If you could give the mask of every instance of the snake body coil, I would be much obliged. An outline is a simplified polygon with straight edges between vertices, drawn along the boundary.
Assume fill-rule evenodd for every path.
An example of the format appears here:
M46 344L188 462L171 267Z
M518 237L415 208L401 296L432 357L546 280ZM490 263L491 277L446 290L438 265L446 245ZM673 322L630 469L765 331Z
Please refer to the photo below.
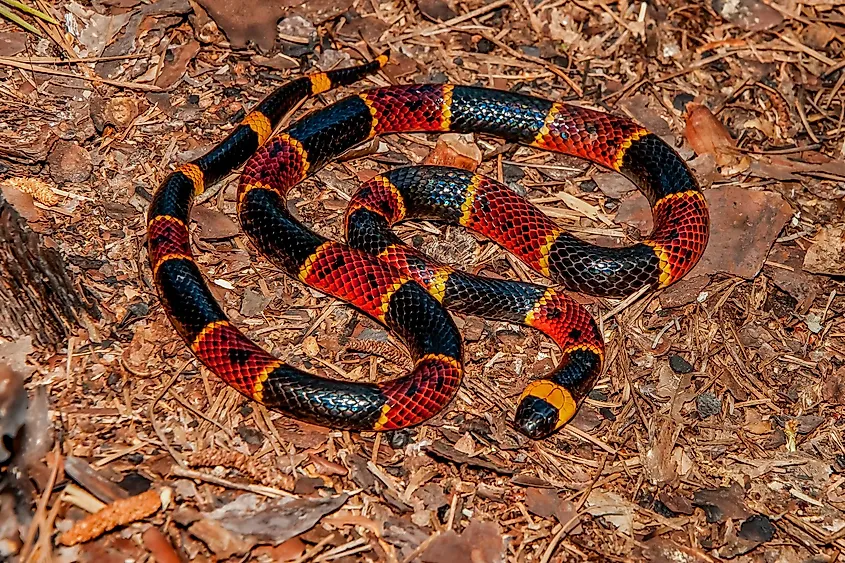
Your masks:
M332 427L355 430L388 430L419 424L441 411L457 393L463 373L461 338L447 310L533 326L551 337L561 349L562 361L549 375L526 386L516 411L516 426L535 440L550 435L571 418L601 372L605 345L596 323L582 306L554 288L470 275L434 261L405 244L390 230L393 224L411 218L434 218L458 224L498 242L537 272L570 290L601 296L624 296L640 289L665 287L683 277L702 256L710 230L705 200L689 168L670 146L632 121L595 111L500 90L452 85L391 86L362 92L311 113L271 138L277 123L302 99L361 79L387 63L384 54L372 63L303 77L284 84L262 101L227 138L207 154L171 173L155 194L148 215L149 252L154 281L169 319L198 358L213 372L244 395L295 418ZM562 230L526 200L492 179L463 170L443 167L404 167L377 176L360 188L348 206L345 221L348 245L326 239L293 218L284 202L289 189L347 151L380 133L448 131L487 134L546 150L578 156L626 175L647 196L653 210L654 230L642 243L623 248L605 248L586 243ZM230 323L214 299L191 255L188 226L192 200L211 184L246 161L238 192L238 212L243 230L262 254L303 283L349 303L386 326L406 342L415 368L405 376L377 385L325 379L293 368L265 352Z

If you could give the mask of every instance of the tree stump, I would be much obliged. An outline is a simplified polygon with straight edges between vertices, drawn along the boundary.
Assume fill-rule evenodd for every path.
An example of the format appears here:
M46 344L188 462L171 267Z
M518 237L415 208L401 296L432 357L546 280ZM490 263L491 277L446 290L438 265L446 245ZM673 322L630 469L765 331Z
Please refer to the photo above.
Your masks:
M46 247L40 236L29 228L26 221L5 198L0 189L0 337L13 340L30 335L35 345L54 350L67 340L68 336L79 327L88 325L87 313L94 310L85 303L74 286L61 255L56 249Z

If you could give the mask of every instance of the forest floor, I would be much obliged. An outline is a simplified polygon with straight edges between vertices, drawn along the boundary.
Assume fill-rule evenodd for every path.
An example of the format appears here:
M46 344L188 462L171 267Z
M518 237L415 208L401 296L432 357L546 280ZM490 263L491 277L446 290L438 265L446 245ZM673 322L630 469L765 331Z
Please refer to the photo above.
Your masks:
M51 351L22 338L0 345L0 358L11 362L29 390L31 438L0 476L0 551L14 560L111 561L481 562L646 561L824 562L839 560L845 544L845 451L840 410L845 402L845 183L845 5L838 1L637 2L592 0L313 0L272 0L249 8L223 0L101 0L36 2L60 24L38 24L42 38L0 23L0 181L4 194L46 243L59 250L77 289L93 304L88 323ZM529 442L510 425L524 384L554 367L559 350L536 331L503 323L455 316L465 342L466 379L457 398L442 414L418 428L388 434L340 432L296 422L243 398L198 364L165 317L152 285L145 240L145 214L152 193L170 170L210 149L265 95L288 78L363 61L390 46L392 61L380 74L307 102L292 118L374 84L447 82L507 89L597 108L636 119L680 151L704 187L713 226L707 253L690 275L669 289L617 300L576 296L599 321L608 346L605 372L572 423L550 439ZM299 367L333 377L369 382L402 374L409 364L400 344L372 320L286 276L258 254L240 231L234 211L236 173L205 194L192 215L193 247L200 267L230 318L263 348ZM481 156L478 171L506 182L579 237L603 244L628 245L650 232L647 202L625 178L589 163L474 135L445 139L460 154ZM384 137L361 158L332 164L292 193L288 207L319 232L340 240L342 210L360 182L378 171L431 158L438 136L411 134ZM547 283L491 242L443 224L412 221L397 232L433 256L478 273ZM73 524L117 501L84 529Z

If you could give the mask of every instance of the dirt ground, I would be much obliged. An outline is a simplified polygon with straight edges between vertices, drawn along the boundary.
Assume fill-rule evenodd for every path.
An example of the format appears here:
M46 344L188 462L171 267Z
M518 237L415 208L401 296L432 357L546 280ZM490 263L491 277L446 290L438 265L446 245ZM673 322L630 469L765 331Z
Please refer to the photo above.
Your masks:
M845 4L836 0L697 2L674 1L528 0L271 0L255 6L221 0L83 0L51 3L32 0L55 24L15 11L39 30L39 36L3 19L0 24L0 183L3 194L45 245L58 251L86 308L84 321L59 342L0 333L0 355L16 372L0 373L0 430L10 454L0 467L0 560L47 561L543 562L602 561L790 563L838 561L845 546L845 447L840 436L845 395L845 218L845 92ZM307 102L292 118L364 88L391 83L448 82L514 90L630 116L666 140L688 160L705 190L712 220L711 240L702 262L679 285L620 301L576 296L600 322L608 346L605 373L574 421L549 440L529 442L509 425L522 387L555 366L559 350L533 330L481 319L455 317L464 339L468 375L456 400L436 419L406 432L353 434L299 423L246 400L198 365L166 319L151 283L143 219L152 193L170 170L212 148L270 90L291 77L360 62L390 46L393 58L382 74ZM409 360L393 336L359 313L290 279L258 254L240 231L234 211L235 173L207 192L193 212L193 246L198 262L232 321L265 349L299 367L334 377L371 381L403 374ZM590 242L627 245L648 233L651 211L627 179L585 162L477 136L385 136L358 158L332 164L291 194L289 208L322 234L340 239L342 210L360 182L381 171L453 150L532 200L567 229ZM431 255L477 273L547 283L494 244L452 226L412 221L397 232ZM26 440L12 440L23 424ZM27 392L13 390L22 376Z

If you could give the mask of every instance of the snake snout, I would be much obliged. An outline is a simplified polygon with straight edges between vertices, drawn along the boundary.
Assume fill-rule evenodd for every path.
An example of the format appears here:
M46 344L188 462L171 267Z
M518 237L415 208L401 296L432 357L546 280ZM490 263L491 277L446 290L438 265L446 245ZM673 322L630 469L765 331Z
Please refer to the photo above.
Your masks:
M529 395L524 397L518 406L515 417L515 426L520 432L529 438L536 440L544 439L554 433L558 426L559 418L559 411L552 405L541 398Z

